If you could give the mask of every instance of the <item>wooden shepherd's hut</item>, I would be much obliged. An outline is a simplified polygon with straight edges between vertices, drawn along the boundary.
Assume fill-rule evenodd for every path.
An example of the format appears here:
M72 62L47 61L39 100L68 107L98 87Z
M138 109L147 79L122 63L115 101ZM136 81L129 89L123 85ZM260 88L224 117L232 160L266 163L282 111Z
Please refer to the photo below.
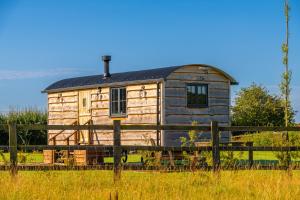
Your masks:
M110 56L102 56L104 63L104 71L103 75L98 75L70 78L58 81L47 87L43 92L48 93L48 125L67 125L76 124L83 125L87 124L108 125L112 125L114 119L121 119L121 124L136 124L167 125L175 124L190 125L194 120L200 125L208 125L213 120L218 121L221 126L230 126L230 87L238 82L231 76L217 67L204 64L191 64L176 66L135 71L118 73L110 73ZM112 145L112 131L87 131L89 130L79 131L66 130L64 131L48 131L48 145ZM124 145L149 145L176 146L180 146L180 137L185 136L187 132L153 131L139 130L141 131L122 131L121 136L121 143ZM222 140L229 140L230 134L228 133L222 133ZM202 139L208 138L209 134L201 134ZM83 150L78 153L85 154ZM87 163L88 159L83 162Z

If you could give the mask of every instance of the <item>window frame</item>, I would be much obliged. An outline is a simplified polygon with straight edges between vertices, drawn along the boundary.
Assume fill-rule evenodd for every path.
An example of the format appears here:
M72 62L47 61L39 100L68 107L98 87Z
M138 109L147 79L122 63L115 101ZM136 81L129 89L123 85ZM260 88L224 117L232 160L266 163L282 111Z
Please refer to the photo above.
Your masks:
M186 86L186 104L187 108L195 108L193 109L200 108L208 108L209 106L209 96L208 98L209 92L209 84L203 83L187 83ZM203 87L203 85L206 89L206 102L205 106L204 104L189 104L188 101L188 86L193 86L197 88L197 90L199 86ZM198 94L198 89L197 92Z
M110 89L110 95L109 104L110 110L109 108L110 112L110 117L127 117L127 91L126 87L113 87L111 88ZM117 98L118 106L118 113L114 113L112 112L113 110L113 102L114 102L112 98L113 93L113 89L114 91L115 89L119 92L117 92L118 100ZM121 105L122 101L125 101L125 113L121 113L120 111L121 109ZM125 100L121 100L121 92L120 92L123 88L125 91Z

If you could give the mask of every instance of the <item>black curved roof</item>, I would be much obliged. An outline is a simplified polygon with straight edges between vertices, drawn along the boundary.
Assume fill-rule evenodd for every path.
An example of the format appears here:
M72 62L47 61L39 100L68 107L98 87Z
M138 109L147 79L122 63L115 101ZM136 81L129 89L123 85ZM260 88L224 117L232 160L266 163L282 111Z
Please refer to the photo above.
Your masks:
M174 71L182 67L188 65L183 65L181 66L176 66L160 68L128 72L116 73L111 74L111 76L107 78L103 78L103 75L96 75L80 77L64 79L56 82L47 87L43 92L54 92L71 90L97 87L106 84L110 84L114 83L127 82L142 81L151 80L164 79ZM202 66L211 68L220 72L231 81L231 84L237 84L237 82L229 75L223 71L217 68L207 65L202 65Z

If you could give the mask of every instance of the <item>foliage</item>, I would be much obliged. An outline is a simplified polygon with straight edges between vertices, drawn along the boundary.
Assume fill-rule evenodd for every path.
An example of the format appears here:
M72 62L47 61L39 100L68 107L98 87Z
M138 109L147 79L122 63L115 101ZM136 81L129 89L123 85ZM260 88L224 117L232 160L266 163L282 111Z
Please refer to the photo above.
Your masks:
M237 153L235 153L232 151L220 151L220 153L221 165L225 167L233 167L239 164L239 160L243 157L243 153L242 151Z
M186 147L186 146L190 147L194 147L195 145L195 143L198 137L197 138L198 134L196 130L191 130L189 131L188 132L188 138L186 137L180 137L181 145L182 146ZM192 124L192 126L194 126L198 125L198 122L197 121L193 121Z
M273 145L277 142L274 141L279 139L280 135L272 132L262 132L260 133L251 133L245 134L241 136L238 136L238 139L234 138L232 138L236 141L245 142L253 142L253 145L256 146L275 146Z
M269 94L269 91L264 87L253 83L250 87L243 88L239 91L235 100L235 104L232 109L232 124L239 126L282 126L285 124L284 117L284 107L283 102L279 96ZM295 115L294 111L290 109L289 120L292 124Z
M211 152L201 152L201 154L200 155L197 151L195 152L189 152L183 151L182 153L184 158L188 165L192 167L201 166L206 166L208 165L207 162L212 160L212 157ZM196 146L196 142L198 138L199 133L195 130L192 130L188 131L188 137L180 137L181 145L183 147L194 147ZM195 126L199 124L198 123L197 121L193 121L191 126Z
M6 156L5 155L4 151L2 149L0 152L0 162L1 164L1 160L5 165L8 163L8 160Z
M8 135L7 131L3 130L0 129L0 145L7 145L8 143ZM0 113L0 124L6 124L6 117L5 115Z
M279 132L262 132L260 133L250 134L246 134L242 136L239 136L239 141L245 142L252 141L254 146L272 146L277 147L296 146L300 146L300 136L298 132L289 132L289 141L288 141L283 137L285 133ZM276 157L279 161L279 164L283 166L287 166L288 164L287 156L286 152L282 151L283 152L273 152ZM290 158L295 159L295 160L300 158L300 152L296 151L290 151L289 154Z
M289 0L285 0L284 10L286 27L286 39L282 46L283 58L283 63L285 67L285 70L282 75L282 80L280 86L281 92L283 99L285 111L285 125L286 127L290 125L290 121L289 120L292 107L291 106L290 96L291 90L290 86L292 74L291 70L289 70L289 57L288 59L289 51L289 11L290 9L288 1ZM280 160L287 166L289 165L290 161L292 155L288 152L284 153L280 153L279 156ZM283 142L286 142L280 145L286 146L284 145L289 145L289 132L284 132L286 133L282 136L287 140Z
M297 134L293 133L289 133L288 138L290 139L286 140L285 136L286 132L285 133L281 133L281 140L277 140L277 143L275 143L275 146L283 147L296 146L300 146L300 137L299 133ZM279 159L280 165L284 166L288 166L292 158L293 159L299 159L300 157L300 152L298 151L282 151L280 152L275 152L276 157Z
M21 124L47 124L47 114L45 111L41 111L37 109L31 108L25 108L27 109L15 111L17 110L12 110L8 113L4 115L0 115L0 124L14 123ZM29 145L29 144L34 145L38 145L47 144L47 133L46 131L36 130L27 130L19 128L18 129L17 135L18 143L18 144ZM8 145L8 135L7 131L3 131L5 132L1 132L0 138L1 140L1 145Z
M285 126L288 126L290 117L291 109L290 94L291 90L290 86L292 74L291 70L289 70L289 61L288 57L289 53L289 12L290 8L289 5L288 0L285 0L285 5L284 10L286 26L286 39L282 46L283 58L283 63L285 67L285 70L282 75L282 80L280 86L281 92L283 99L285 111ZM288 136L286 136L287 138L288 140Z
M149 151L138 151L138 152L141 156L141 162L146 166L160 166L160 156L161 152ZM155 140L152 138L150 138L143 136L147 144L152 146L156 146Z

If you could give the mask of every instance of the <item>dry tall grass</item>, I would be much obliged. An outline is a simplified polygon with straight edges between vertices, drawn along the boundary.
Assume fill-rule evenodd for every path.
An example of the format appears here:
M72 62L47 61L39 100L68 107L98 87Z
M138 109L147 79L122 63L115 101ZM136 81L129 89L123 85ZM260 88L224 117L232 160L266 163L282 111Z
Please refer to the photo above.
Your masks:
M12 180L8 172L0 172L0 199L109 199L110 194L114 195L114 191L118 191L119 199L181 199L280 199L300 199L300 171L293 171L291 177L284 171L258 171L221 171L218 175L211 172L181 173L137 172L122 172L122 180L118 185L114 186L111 171L63 171L41 172L19 172L16 180Z

